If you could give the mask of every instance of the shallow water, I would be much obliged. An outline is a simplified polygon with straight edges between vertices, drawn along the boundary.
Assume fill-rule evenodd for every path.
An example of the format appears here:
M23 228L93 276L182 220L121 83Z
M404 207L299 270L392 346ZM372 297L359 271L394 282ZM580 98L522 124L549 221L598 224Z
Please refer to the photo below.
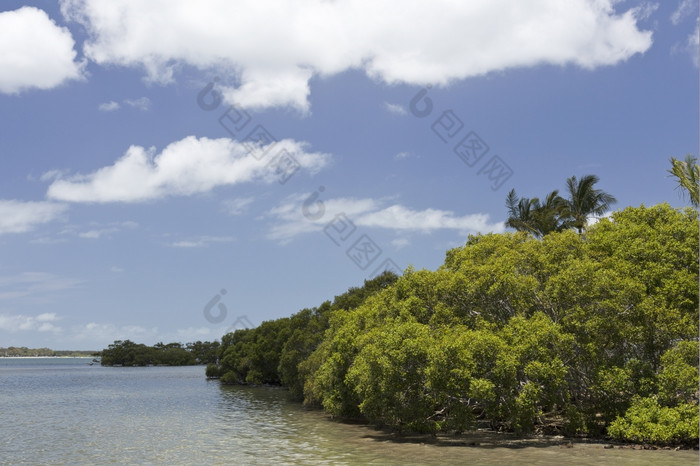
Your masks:
M640 451L624 449L603 449L602 445L574 444L573 448L564 448L553 440L510 441L504 436L480 434L457 440L443 439L435 445L428 439L399 438L371 427L333 422L322 412L305 410L299 404L287 401L285 391L272 388L227 387L205 379L203 367L107 368L88 364L90 358L42 359L0 359L0 464L7 464L272 464L491 464L495 463L564 464L638 464L661 465L698 464L698 453L694 451ZM467 446L475 441L480 446Z

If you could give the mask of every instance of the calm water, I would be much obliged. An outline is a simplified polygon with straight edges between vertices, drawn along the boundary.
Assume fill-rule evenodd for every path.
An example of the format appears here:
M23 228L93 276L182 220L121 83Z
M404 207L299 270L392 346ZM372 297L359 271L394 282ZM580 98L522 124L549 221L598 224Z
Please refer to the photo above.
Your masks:
M435 445L398 439L370 427L333 422L322 413L304 410L300 405L286 401L285 392L280 389L229 387L204 379L204 367L106 368L88 365L89 359L0 359L0 464L106 464L110 463L165 464L453 464L533 463L540 464L698 464L698 453L690 451L640 451L603 448L599 445L577 444L571 449L536 440L503 448L504 437L494 444L494 436L482 435L459 440L455 446L449 439ZM481 446L463 445L476 440Z

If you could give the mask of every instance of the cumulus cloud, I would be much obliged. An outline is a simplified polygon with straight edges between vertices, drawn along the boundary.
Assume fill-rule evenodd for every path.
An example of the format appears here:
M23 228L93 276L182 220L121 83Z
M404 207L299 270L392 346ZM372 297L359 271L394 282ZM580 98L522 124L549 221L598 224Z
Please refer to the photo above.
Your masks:
M74 41L69 30L59 26L41 9L26 6L17 10L0 12L0 93L12 94L31 88L50 89L60 85L69 80L82 79L84 63L76 61L76 52L74 48Z
M505 231L502 222L490 223L488 214L471 214L457 217L454 212L436 209L414 210L398 204L383 206L386 202L367 198L363 199L343 198L324 200L319 205L316 201L304 202L309 198L308 194L291 196L279 206L270 210L267 215L275 221L268 234L268 238L286 242L300 234L322 230L327 225L339 216L350 221L357 227L378 228L407 233L415 232L430 233L439 230L456 230L461 234L497 232ZM399 241L396 246L406 245Z
M37 226L43 224L53 221L60 217L67 209L67 205L50 202L27 202L15 200L0 200L0 234L11 233L21 233L32 230Z
M235 140L223 138L219 139L198 138L190 136L166 146L159 155L155 153L155 148L146 149L140 146L131 146L124 155L113 164L89 174L56 179L48 188L47 196L51 199L73 202L141 202L175 195L184 196L207 192L219 186L255 181L274 182L279 180L274 162L283 154L289 154L295 161L297 167L313 174L319 171L331 157L326 154L304 152L306 144L290 140L284 140L265 146L254 146L252 153L251 146Z
M291 0L250 1L206 0L194 3L188 0L155 0L147 2L124 0L61 0L63 16L84 25L90 35L83 52L96 63L143 68L149 81L165 83L173 81L178 68L185 65L232 76L233 80L222 87L226 100L249 108L287 106L308 111L309 81L312 76L329 76L351 69L362 69L368 76L387 83L428 84L446 85L450 82L496 71L542 64L569 65L591 68L619 63L638 53L644 53L652 45L652 33L640 29L637 23L644 11L636 7L620 13L614 10L618 0L536 0L525 2L506 0L408 2L348 0L343 1Z

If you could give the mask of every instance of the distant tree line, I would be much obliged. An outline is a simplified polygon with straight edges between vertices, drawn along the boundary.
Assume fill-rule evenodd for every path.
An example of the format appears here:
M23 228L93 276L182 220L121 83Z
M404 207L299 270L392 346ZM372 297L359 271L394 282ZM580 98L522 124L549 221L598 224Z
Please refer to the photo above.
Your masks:
M181 343L171 343L165 344L161 342L151 346L135 343L129 340L118 340L99 353L102 366L139 366L156 365L179 366L215 363L217 358L217 351L219 347L219 341L187 343L184 347Z
M94 356L99 353L92 351L62 350L53 350L49 348L33 348L8 346L10 347L4 348L0 347L0 357L85 357Z

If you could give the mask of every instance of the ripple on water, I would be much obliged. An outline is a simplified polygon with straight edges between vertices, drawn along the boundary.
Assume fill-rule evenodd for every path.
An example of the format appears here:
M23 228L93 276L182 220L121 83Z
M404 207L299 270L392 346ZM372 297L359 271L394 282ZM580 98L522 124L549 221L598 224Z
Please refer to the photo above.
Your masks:
M86 365L84 359L55 363L50 360L41 362L0 363L0 461L4 464L123 464L455 464L531 463L536 464L590 464L595 463L669 465L698 464L697 451L645 451L605 449L601 446L576 444L573 448L534 443L508 448L493 443L493 438L481 434L465 442L478 441L480 446L454 446L449 439L433 444L426 439L410 442L367 426L331 422L322 412L305 410L298 404L287 401L285 391L271 388L229 387L205 379L202 367L105 368Z

